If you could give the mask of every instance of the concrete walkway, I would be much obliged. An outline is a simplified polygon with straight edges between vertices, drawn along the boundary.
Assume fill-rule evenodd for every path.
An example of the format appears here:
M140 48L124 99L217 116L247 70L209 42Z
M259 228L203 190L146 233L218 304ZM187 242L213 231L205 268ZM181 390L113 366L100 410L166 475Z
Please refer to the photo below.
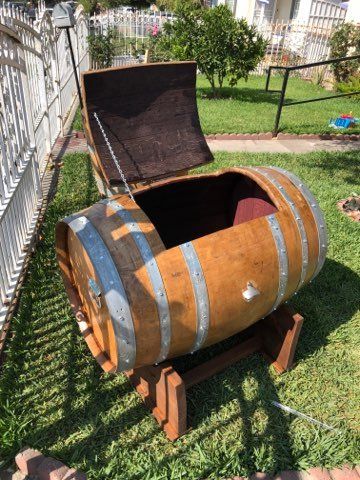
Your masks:
M337 151L360 150L360 141L350 140L336 140L306 139L301 138L283 139L238 139L206 138L208 144L212 152L223 151L232 152L267 153L308 153L316 151ZM86 142L85 138L75 138L69 135L67 142L67 153L77 151L87 151ZM60 150L63 146L65 139L59 138L56 143L55 149Z
M207 142L212 152L220 151L233 152L266 153L307 153L317 151L337 151L360 150L360 141L338 140L297 139L249 140L238 140L208 139Z

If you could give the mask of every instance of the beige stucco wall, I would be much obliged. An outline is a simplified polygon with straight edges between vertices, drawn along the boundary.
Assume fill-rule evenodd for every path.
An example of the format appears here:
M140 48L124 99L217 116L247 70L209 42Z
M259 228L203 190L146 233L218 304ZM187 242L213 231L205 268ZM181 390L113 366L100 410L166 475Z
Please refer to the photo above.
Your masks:
M255 0L238 0L237 3L236 8L236 12L235 14L236 18L245 18L250 23L253 19L254 8L255 4Z
M346 16L346 21L350 21L358 23L360 23L360 0L350 0Z

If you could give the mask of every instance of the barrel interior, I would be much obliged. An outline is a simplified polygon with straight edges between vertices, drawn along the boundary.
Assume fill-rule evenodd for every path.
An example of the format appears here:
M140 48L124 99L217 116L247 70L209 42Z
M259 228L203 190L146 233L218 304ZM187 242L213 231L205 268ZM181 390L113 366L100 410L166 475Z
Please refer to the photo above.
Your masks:
M147 215L156 228L166 248L171 248L175 246L248 221L277 212L277 209L267 193L252 179L240 173L234 172L229 172L219 175L181 178L176 182L155 186L147 190L135 192L136 202Z

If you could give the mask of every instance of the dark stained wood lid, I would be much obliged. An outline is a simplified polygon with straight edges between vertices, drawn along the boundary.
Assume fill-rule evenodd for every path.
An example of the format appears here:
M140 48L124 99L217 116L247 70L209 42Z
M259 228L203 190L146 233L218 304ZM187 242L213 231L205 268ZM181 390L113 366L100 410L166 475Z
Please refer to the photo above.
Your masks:
M205 164L213 160L200 126L196 101L196 62L172 62L129 66L87 72L82 75L82 84L84 104L84 112L88 126L88 140L95 151L109 185L117 185L121 179L93 113L97 113L127 180L133 182L170 176L186 169Z

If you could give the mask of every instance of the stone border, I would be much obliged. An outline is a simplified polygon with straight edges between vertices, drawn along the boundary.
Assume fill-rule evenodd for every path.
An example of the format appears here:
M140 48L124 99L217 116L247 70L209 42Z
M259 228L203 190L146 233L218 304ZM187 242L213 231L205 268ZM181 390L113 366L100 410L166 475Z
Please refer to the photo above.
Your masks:
M223 480L360 480L360 467L358 466L353 468L348 465L345 465L341 468L335 468L330 470L318 467L316 468L311 468L306 471L284 471L274 476L264 473L259 472L252 475L248 478L236 476L236 477L225 479Z
M273 140L294 140L298 139L311 140L338 140L342 141L347 140L356 141L360 141L360 134L299 134L279 133L275 138L271 132L264 133L245 133L231 134L229 133L204 135L207 140ZM73 134L74 138L84 139L85 135L83 131L74 131Z
M50 480L87 480L85 473L67 466L60 461L53 458L44 456L39 451L27 447L22 450L16 455L15 460L16 464L23 479ZM329 470L321 467L311 468L305 471L283 471L275 475L272 475L260 472L255 473L248 478L237 476L223 480L360 480L360 466L355 466L345 465L342 467ZM0 471L0 478L8 478L13 480L21 477L8 476L10 477L3 477Z
M319 140L360 141L360 134L299 134L279 133L277 137L273 137L273 135L270 131L265 133L258 133L248 134L244 133L238 134L217 134L205 135L206 140L296 140L300 139L307 140Z
M64 464L62 462L51 457L46 457L38 451L31 448L25 448L16 455L15 460L17 466L22 475L33 477L39 480L85 480L87 479L86 475L82 472L73 468L70 468Z

